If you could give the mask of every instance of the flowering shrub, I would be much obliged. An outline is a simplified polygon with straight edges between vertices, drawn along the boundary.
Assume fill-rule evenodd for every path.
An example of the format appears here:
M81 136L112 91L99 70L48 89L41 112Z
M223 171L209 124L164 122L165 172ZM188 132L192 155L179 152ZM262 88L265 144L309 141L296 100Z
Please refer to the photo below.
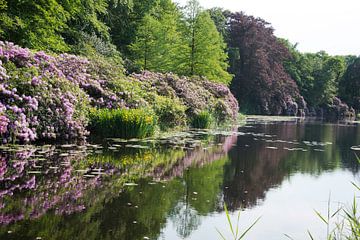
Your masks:
M33 52L10 43L0 41L0 138L3 143L16 142L26 143L39 140L50 141L63 141L84 140L88 134L87 127L89 110L92 106L97 109L127 109L148 108L154 110L159 119L159 123L165 128L186 125L185 117L190 119L203 111L215 112L214 106L217 106L216 112L220 112L222 116L218 120L236 119L238 108L237 102L226 86L199 78L195 79L181 78L173 74L162 74L146 72L125 77L121 59L117 58L107 58L103 56L93 57L89 59L67 54L55 55L50 55L43 52ZM223 105L217 104L220 99Z
M156 115L158 116L158 122L161 129L165 130L171 128L175 128L178 126L185 126L186 124L186 116L185 112L186 108L178 99L173 99L162 96L156 96L155 102L153 107Z
M33 53L27 49L21 48L10 43L0 42L1 77L0 82L0 114L2 118L1 131L0 131L3 143L11 141L29 142L40 139L49 140L61 140L84 139L87 134L86 128L87 96L79 87L76 81L71 82L66 79L67 75L56 64L60 64L55 57L46 54L42 52Z
M239 109L238 103L234 96L231 93L228 87L222 84L211 82L201 78L196 78L190 79L186 77L179 77L173 74L166 74L154 73L146 71L140 74L133 74L131 77L147 85L148 91L154 91L156 94L170 98L175 101L179 100L187 108L186 112L189 119L205 110L210 112L214 112L214 107L217 101L221 99L223 102L225 107L224 112L224 119L231 120L235 120L237 116Z

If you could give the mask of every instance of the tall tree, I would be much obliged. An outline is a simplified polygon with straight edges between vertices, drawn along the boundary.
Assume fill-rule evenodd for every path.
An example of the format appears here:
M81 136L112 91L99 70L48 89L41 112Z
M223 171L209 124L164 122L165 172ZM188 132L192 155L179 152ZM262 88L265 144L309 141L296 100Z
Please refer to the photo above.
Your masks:
M187 41L189 48L188 56L183 60L188 66L184 73L186 75L194 75L205 76L211 80L226 83L230 83L232 76L227 71L228 66L226 50L226 45L223 40L222 36L218 31L208 12L202 10L197 0L190 0L185 8L185 38Z
M129 46L135 41L136 37L136 33L138 30L139 26L143 24L143 20L144 16L150 12L157 4L159 0L109 0L108 14L105 19L106 24L110 27L110 31L111 37L113 42L121 52L127 56L130 55L130 51Z
M330 56L324 52L319 52L313 57L317 58L320 63L316 63L315 69L313 73L314 79L314 87L312 90L312 95L314 98L314 106L321 105L325 105L331 103L336 95L338 95L338 88L339 82L345 70L345 58L337 56L334 57Z
M231 87L240 102L243 111L254 113L269 114L285 114L289 109L289 107L299 96L298 88L295 82L286 72L283 66L284 60L290 57L289 50L273 35L273 30L265 20L248 16L241 12L230 14L228 21L229 39L229 47L233 49L232 59L230 60L231 64L231 72L236 75Z
M182 64L180 57L185 47L181 35L179 28L180 20L180 12L174 3L170 0L160 0L158 5L154 8L152 12L146 15L142 21L138 29L136 39L134 43L130 47L134 55L136 63L144 69L149 70L163 72L177 72L177 69L180 69Z

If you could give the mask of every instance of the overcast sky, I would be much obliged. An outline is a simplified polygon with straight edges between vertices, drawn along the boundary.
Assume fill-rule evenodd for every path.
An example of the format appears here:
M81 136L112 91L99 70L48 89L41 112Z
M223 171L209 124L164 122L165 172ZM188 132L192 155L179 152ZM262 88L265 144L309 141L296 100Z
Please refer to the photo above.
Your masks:
M349 54L356 55L360 55L360 0L199 0L202 6L206 8L216 7L220 7L234 11L243 11L247 14L262 18L271 23L275 30L276 36L288 39L293 43L299 43L298 49L304 52L315 52L323 50L333 55L345 55ZM188 0L174 0L182 5Z

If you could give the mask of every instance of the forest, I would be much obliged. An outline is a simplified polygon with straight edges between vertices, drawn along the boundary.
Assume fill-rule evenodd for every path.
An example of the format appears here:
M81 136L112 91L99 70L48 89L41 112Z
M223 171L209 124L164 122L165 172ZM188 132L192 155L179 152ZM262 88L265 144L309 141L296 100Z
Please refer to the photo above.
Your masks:
M3 142L20 142L68 140L83 140L92 132L108 137L144 137L152 135L157 131L165 131L185 127L207 128L236 120L238 111L245 114L315 116L337 119L348 117L354 118L360 109L360 56L332 56L323 51L315 53L303 53L297 50L297 44L276 37L271 24L262 19L239 12L232 12L220 8L204 9L197 0L190 0L184 8L170 0L60 0L40 1L0 0L0 135Z

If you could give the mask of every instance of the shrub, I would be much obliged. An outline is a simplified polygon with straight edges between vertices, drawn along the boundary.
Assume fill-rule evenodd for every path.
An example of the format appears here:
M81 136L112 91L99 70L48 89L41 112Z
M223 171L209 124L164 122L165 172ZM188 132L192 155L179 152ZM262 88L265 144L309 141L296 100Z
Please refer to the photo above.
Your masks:
M97 109L90 112L90 127L91 132L103 137L123 138L127 139L132 138L144 138L153 135L155 131L157 121L155 116L152 112L147 109Z
M171 99L166 97L160 96L156 96L155 99L154 105L153 107L155 112L158 117L158 122L161 129L162 130L166 130L170 128L174 128L184 126L186 125L186 116L185 112L186 108L181 102L176 99Z
M210 127L213 122L213 118L211 114L207 111L203 111L199 113L194 115L191 121L191 126L194 128L205 129Z

